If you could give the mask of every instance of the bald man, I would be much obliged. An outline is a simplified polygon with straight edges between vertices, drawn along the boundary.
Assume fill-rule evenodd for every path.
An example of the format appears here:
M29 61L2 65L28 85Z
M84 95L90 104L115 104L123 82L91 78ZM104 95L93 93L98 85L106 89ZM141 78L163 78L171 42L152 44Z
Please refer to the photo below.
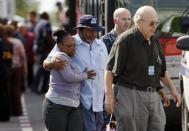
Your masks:
M161 99L157 92L160 86L160 81L166 85L170 90L173 98L176 103L177 101L177 106L179 106L181 102L180 96L177 91L171 80L169 75L166 69L165 57L158 41L154 33L157 27L158 18L156 12L153 7L149 6L141 6L136 12L134 16L134 22L135 26L127 31L119 35L111 50L108 61L105 73L105 107L107 112L110 113L115 112L115 116L117 121L117 131L164 131L164 129L166 122L164 110L161 101ZM113 75L117 76L117 83L112 90Z
M131 24L131 14L129 10L125 8L119 8L115 10L113 15L114 27L111 31L100 38L105 44L107 48L108 52L109 53L115 40L117 36L121 34L123 32L129 29Z
M105 44L108 52L109 53L112 47L112 46L116 39L116 37L122 33L130 28L131 22L131 14L129 10L125 8L117 8L114 12L113 16L114 28L109 32L100 38ZM104 114L104 128L106 128L106 126L109 122L111 117L110 113L109 116L105 111ZM112 120L115 120L114 114ZM113 77L113 74L112 75Z

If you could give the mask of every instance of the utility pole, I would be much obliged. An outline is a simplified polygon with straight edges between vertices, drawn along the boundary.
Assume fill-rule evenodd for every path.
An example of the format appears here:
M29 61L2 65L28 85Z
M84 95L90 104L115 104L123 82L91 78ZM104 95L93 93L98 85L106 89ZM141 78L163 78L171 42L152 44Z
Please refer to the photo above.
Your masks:
M71 33L74 33L74 29L72 29L76 27L76 20L77 22L76 17L77 17L76 14L76 0L68 0L68 4L69 8L68 10L69 10L68 14L69 20L69 28L71 29Z
M113 13L115 9L115 0L105 0L105 19L104 17L105 21L105 33L109 32L114 26L113 19Z

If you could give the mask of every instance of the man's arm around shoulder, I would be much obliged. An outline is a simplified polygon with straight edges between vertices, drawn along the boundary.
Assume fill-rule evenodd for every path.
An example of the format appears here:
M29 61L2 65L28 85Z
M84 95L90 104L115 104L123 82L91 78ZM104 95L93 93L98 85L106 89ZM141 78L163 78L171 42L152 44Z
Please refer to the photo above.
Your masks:
M64 69L65 65L66 67L67 62L59 58L55 58L54 60L48 59L46 58L43 62L43 67L44 69L49 71L53 69L55 69L59 70Z

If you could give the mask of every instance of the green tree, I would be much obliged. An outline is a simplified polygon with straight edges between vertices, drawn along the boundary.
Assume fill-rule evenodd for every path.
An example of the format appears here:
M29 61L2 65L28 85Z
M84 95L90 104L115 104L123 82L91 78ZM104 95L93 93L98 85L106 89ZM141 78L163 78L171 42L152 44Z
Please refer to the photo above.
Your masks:
M17 0L15 1L16 7L16 14L23 17L26 17L27 12L30 10L36 10L37 12L38 8L38 4L39 5L37 1L31 1L21 0Z

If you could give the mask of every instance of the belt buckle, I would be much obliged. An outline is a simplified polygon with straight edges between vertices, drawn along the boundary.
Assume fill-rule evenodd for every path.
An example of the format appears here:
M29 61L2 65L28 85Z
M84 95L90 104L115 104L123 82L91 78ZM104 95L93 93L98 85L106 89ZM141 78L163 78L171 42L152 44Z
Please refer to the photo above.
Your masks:
M154 92L154 88L152 87L147 87L147 92L152 93Z

